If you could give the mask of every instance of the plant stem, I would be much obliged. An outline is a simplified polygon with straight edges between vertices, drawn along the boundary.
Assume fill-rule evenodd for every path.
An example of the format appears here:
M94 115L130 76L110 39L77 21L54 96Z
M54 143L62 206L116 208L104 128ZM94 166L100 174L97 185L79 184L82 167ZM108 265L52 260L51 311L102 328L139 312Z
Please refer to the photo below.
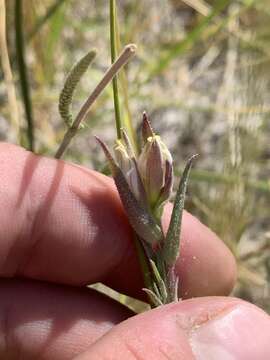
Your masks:
M14 84L12 71L10 63L7 43L6 30L6 11L5 0L0 0L0 55L2 67L6 85L10 116L13 128L15 129L15 133L17 141L20 141L20 129L19 112L17 100L16 96L16 92Z
M153 288L151 271L149 265L149 261L146 255L139 237L134 231L133 234L133 238L140 266L143 278L145 288L151 289Z
M29 150L34 151L34 128L33 123L32 108L30 94L30 89L28 79L27 70L25 62L24 45L23 27L22 20L23 22L22 0L15 0L15 22L16 44L16 53L18 65L19 74L20 78L20 83L22 95L27 123L27 130L28 146Z
M133 146L135 152L138 156L139 151L137 135L132 122L132 118L130 109L129 105L128 84L126 73L124 68L119 75L119 83L120 87L122 90L123 104L124 116L122 117L122 121L125 128ZM116 45L117 51L122 47L121 44L119 30L119 25L117 13L115 15L115 21Z
M117 55L116 34L116 5L115 0L110 0L110 34L111 56L111 63L114 63ZM118 84L118 80L116 75L113 79L113 91L114 103L115 117L117 136L118 139L121 139L121 129L122 125L121 123L120 104L119 97Z
M68 146L74 136L77 132L81 123L85 118L91 107L98 97L108 84L115 76L119 71L134 55L136 51L136 44L128 44L124 49L117 59L110 67L105 74L101 80L93 91L83 105L75 119L72 125L67 131L60 146L55 154L55 158L61 158Z

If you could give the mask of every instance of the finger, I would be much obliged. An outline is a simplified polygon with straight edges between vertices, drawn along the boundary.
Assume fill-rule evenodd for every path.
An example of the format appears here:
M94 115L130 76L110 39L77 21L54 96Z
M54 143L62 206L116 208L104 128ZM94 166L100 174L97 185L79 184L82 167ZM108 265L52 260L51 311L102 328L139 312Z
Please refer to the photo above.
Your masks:
M134 296L141 296L142 280L132 239L131 231L124 213L117 193L110 179L98 173L60 161L37 156L13 145L3 144L0 147L0 169L2 176L0 184L1 201L0 206L0 275L9 277L20 276L36 279L74 285L81 285L99 281L103 281L121 291ZM231 289L235 276L235 264L232 256L220 240L209 230L185 212L182 236L182 247L179 268L181 281L188 296L225 293ZM206 254L211 254L211 260Z
M255 359L266 360L270 359L270 346L269 342L270 324L270 317L260 309L243 301L231 298L199 298L165 306L131 318L116 326L102 337L83 354L78 356L76 360L112 359L125 360L137 359L158 360L172 359L179 360L209 360L214 359L225 360L229 359L246 360L251 360Z
M72 359L78 354L84 351L92 344L114 326L131 315L129 311L113 301L89 289L82 289L57 286L30 281L0 280L0 359L18 359L63 360Z
M0 144L0 168L1 172L0 191L1 196L0 209L0 276L25 276L31 278L77 285L95 282L100 279L112 269L120 264L130 245L129 241L131 232L123 212L117 193L114 189L109 178L88 170L56 160L37 156L21 148L6 144Z
M236 266L235 261L230 251L218 237L208 228L187 212L183 212L183 219L180 246L180 255L176 265L176 271L180 278L179 295L182 298L188 298L201 296L220 295L228 295L232 289L236 280ZM110 274L104 282L124 293L130 283L130 279L129 275L136 266L136 257L133 253L123 259L121 266L112 270ZM167 206L164 211L163 224L165 231L167 230L169 223L172 206ZM135 292L131 294L136 297L140 297L141 288L140 277L134 288Z

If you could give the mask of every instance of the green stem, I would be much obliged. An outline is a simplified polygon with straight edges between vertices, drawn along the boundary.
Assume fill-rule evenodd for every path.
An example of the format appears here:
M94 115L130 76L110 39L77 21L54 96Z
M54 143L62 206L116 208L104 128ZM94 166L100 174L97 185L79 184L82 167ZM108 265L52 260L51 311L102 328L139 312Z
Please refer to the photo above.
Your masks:
M144 282L144 286L152 291L153 287L152 274L150 269L149 266L149 261L146 255L142 245L140 239L134 231L134 237L133 235L136 250L139 262L140 267L141 269Z
M114 63L117 55L116 36L116 7L115 0L110 0L110 34L111 56L111 63ZM116 75L113 80L113 91L114 103L115 117L117 134L117 138L121 140L121 131L122 123L121 125L120 104L119 97L118 84L118 80Z
M15 0L15 22L16 44L16 54L17 58L21 89L24 106L27 123L27 132L28 146L29 150L34 151L34 130L33 121L31 100L30 93L30 89L28 79L27 70L25 61L23 27L23 21L22 0Z
M137 135L134 126L133 127L132 117L129 105L128 84L126 73L124 68L123 70L119 75L119 81L120 89L122 89L123 105L125 111L125 115L122 117L122 121L126 131L130 139L135 152L138 156L139 151ZM117 13L115 15L116 43L117 52L122 47L121 44L119 30L119 25Z

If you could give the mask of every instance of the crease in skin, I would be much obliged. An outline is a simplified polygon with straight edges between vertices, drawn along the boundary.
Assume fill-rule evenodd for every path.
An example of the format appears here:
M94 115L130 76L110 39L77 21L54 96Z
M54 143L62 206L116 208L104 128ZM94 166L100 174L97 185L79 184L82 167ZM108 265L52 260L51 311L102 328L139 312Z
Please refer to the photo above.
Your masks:
M0 321L0 326L2 334L1 335L0 345L1 343L0 352L0 357L3 355L9 354L12 360L14 358L21 358L22 352L22 350L20 346L15 342L14 343L12 328L11 324L12 306L8 304L7 304L3 310L2 308L2 315L3 315Z
M216 318L221 317L225 315L230 312L233 308L237 306L237 305L232 306L231 303L229 306L229 304L223 308L220 309L215 311L206 311L205 313L201 314L201 316L196 318L196 319L193 326L192 327L191 331L193 331L204 325L206 323Z
M207 309L207 310L202 308L202 310L199 314L199 315L190 316L186 316L186 314L176 314L176 322L180 328L186 332L186 334L190 336L191 333L208 322L218 317L222 316L238 305L230 303L229 304L225 304L221 307L211 309L211 310Z
M134 359L135 360L146 360L146 359L141 357L136 350L132 345L127 342L129 341L125 341L124 344L127 349L132 355Z
M3 338L3 346L4 352L8 353L9 347L9 328L10 330L9 323L9 314L10 312L7 305L3 313L3 317L1 322L2 324L3 332L2 330ZM0 352L1 354L1 349Z
M198 360L203 360L207 359L212 360L219 359L226 360L243 359L248 360L255 359L266 360L270 359L269 338L269 315L253 305L243 302L239 302L237 306L233 306L230 310L224 312L199 328L192 331L192 335L189 341L195 355Z
M192 320L193 324L190 328L188 338L191 349L196 359L204 360L204 355L198 357L197 345L195 344L193 340L197 330L209 322L219 318L223 318L230 315L233 309L237 309L237 304L230 304L214 311L210 310L206 311L199 316ZM235 359L234 355L227 351L226 348L216 344L209 344L205 346L209 346L209 356L216 352L219 354L218 358L226 360L233 360ZM213 349L213 353L212 352Z
M167 351L160 346L159 349L160 355L161 353L163 357L164 355L164 359L169 360L174 360L179 359L179 357L181 354L180 355L178 351L173 357L170 355L168 355ZM172 351L170 348L170 352Z

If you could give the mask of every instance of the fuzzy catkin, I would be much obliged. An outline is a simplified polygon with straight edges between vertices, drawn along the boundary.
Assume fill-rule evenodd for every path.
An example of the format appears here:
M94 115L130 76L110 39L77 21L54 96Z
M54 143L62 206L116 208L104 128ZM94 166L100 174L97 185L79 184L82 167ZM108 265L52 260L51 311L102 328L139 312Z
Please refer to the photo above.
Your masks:
M83 75L86 71L94 59L96 55L96 50L91 50L73 67L67 77L63 88L60 94L59 99L59 103L58 107L61 117L67 125L68 127L72 126L73 119L72 114L70 108L71 102L72 104L73 95L78 83Z

